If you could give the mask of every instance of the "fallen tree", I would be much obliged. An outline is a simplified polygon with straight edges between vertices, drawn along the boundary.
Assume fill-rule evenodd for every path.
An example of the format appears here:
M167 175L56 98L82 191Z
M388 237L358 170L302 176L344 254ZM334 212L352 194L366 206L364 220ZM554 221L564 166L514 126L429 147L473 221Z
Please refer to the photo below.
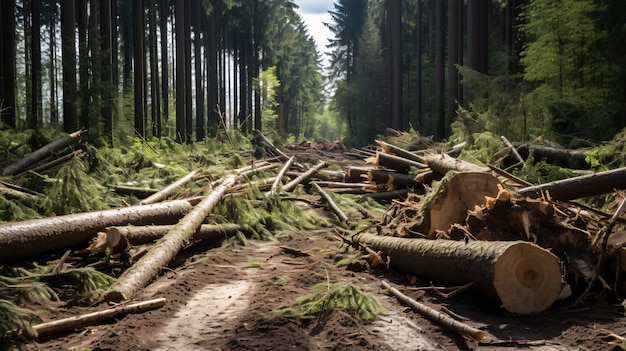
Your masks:
M124 238L128 240L130 244L135 245L147 244L159 239L173 229L175 225L149 225L147 226L138 226L110 227L106 229L107 241L111 247L116 247ZM198 240L214 240L234 235L238 231L243 229L239 224L228 224L214 225L206 224L200 226L193 235L191 239Z
M140 205L152 204L158 202L162 200L180 186L192 180L195 175L201 171L198 170L194 170L182 178L170 184L161 190L155 193L140 201Z
M81 135L88 131L85 129L81 129L57 139L49 143L25 156L16 162L5 167L1 175L16 175L30 168L36 163L45 159L54 153L67 147L79 139Z
M532 314L539 313L551 307L560 294L562 288L561 269L557 257L548 251L532 243L516 241L511 242L463 241L416 239L409 239L360 233L354 236L353 241L361 245L365 245L375 251L381 251L391 258L391 264L400 270L420 277L448 284L461 285L473 282L472 288L487 297L498 299L503 309L516 314Z
M610 193L617 189L626 189L626 167L608 171L591 174L552 182L539 185L526 187L518 190L518 193L523 196L536 197L543 197L548 191L550 198L560 200L571 200L586 197Z
M104 300L111 301L121 301L129 299L140 289L144 287L153 279L158 275L159 271L171 261L185 244L191 238L206 216L210 213L214 206L218 203L229 188L237 182L238 176L232 175L227 178L197 205L184 217L162 238L135 264L123 273L118 279L104 294Z
M5 262L84 245L95 236L97 232L102 231L107 227L131 224L135 225L154 224L172 224L191 210L193 201L187 200L178 200L156 204L137 206L52 217L10 223L0 224L0 262Z

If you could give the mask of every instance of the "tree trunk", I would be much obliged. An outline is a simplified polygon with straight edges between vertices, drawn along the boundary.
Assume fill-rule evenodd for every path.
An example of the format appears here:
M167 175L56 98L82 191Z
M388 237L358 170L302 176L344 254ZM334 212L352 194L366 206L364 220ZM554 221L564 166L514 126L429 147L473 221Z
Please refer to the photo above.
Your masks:
M2 175L16 175L30 168L38 162L48 157L54 153L63 149L79 139L82 134L87 131L83 129L72 133L51 142L37 150L36 150L14 163L5 167L3 171Z
M83 245L93 238L98 231L103 231L106 227L131 224L135 225L154 224L170 224L188 213L193 208L189 200L178 200L152 205L136 206L85 213L67 215L1 224L0 229L0 262L4 262L56 251Z
M604 194L611 193L616 189L626 189L626 167L618 169L581 176L528 187L518 190L518 193L523 196L536 197L540 197L544 194L549 193L550 198L563 201Z
M435 108L434 108L436 116L436 131L435 135L437 140L441 140L446 138L446 132L445 97L445 67L444 63L445 59L445 33L446 29L445 20L445 0L436 0L436 39L435 72Z
M144 205L154 203L162 200L180 186L192 180L195 175L201 171L196 170L191 172L182 178L170 184L158 192L151 195L147 198L142 200L139 204Z
M211 194L207 196L190 212L183 218L160 240L149 250L149 252L130 268L124 272L105 294L104 299L108 301L119 301L130 299L138 290L143 288L153 279L158 275L159 271L171 261L185 244L193 235L202 222L220 200L224 194L237 180L237 176L233 175L225 180L219 187L215 188Z
M132 245L140 245L150 243L159 239L173 229L175 225L150 225L146 226L126 226L110 227L106 229L107 236L107 240L113 248L117 245L122 238L126 238ZM193 235L191 239L198 240L215 240L228 237L233 235L238 231L242 230L241 226L237 224L230 224L212 225L206 224L199 227Z
M319 170L327 166L327 163L324 161L322 161L319 163L291 181L283 186L283 190L289 192L295 189L298 184L309 178Z
M132 8L133 17L133 59L134 65L133 69L134 75L134 122L135 132L141 137L146 137L145 130L144 116L145 112L143 103L145 98L144 83L144 24L143 1L134 0Z
M191 4L193 4L195 9L193 12L194 40L194 70L195 88L196 92L195 96L196 110L195 108L196 116L196 140L200 141L204 140L206 133L206 128L204 92L204 76L202 66L202 46L203 42L202 37L202 15L206 15L202 1L197 0Z
M392 169L396 170L400 172L407 173L413 168L423 169L428 167L424 164L404 158L397 156L389 154L377 152L375 157L370 157L365 160L367 163Z
M176 58L175 76L176 78L175 86L176 98L176 141L181 144L186 142L186 106L185 102L186 100L185 67L186 63L185 52L185 43L184 16L184 0L176 0L175 7Z
M40 125L41 99L41 54L41 25L40 21L41 13L41 3L38 1L30 1L31 11L31 51L32 55L30 63L31 63L31 99L30 103L31 107L31 115L27 116L28 120L28 128L37 129Z
M116 307L83 315L65 318L63 319L35 325L33 327L39 338L62 332L68 331L91 325L111 319L125 314L142 312L162 307L166 301L165 297Z
M376 251L382 251L391 258L391 264L400 270L424 278L450 284L461 285L473 282L473 288L487 297L499 299L502 307L510 312L518 314L535 314L546 310L553 304L560 294L562 282L559 261L552 253L536 245L526 242L505 242L433 240L421 239L405 239L396 237L382 236L363 233L356 236L353 240Z
M446 126L449 127L456 115L456 107L459 100L459 77L457 69L454 65L461 64L459 52L459 42L462 37L459 33L460 24L459 21L459 14L462 3L458 0L448 0L448 57L447 61L448 77L448 85L447 89L448 93L447 99L446 120Z
M75 0L63 0L61 3L61 20L62 42L62 72L63 80L62 84L63 94L63 130L69 133L78 128L77 109L76 50L76 39Z
M445 175L448 171L469 172L490 172L489 168L476 165L459 159L453 158L445 154L434 153L424 154L423 159L431 169L439 173Z
M390 120L389 126L394 129L399 130L403 130L402 105L402 28L402 0L388 0L389 12L388 18L389 34L389 44L390 58L389 62L390 74L390 94L389 98L390 112L389 116Z
M16 73L15 56L16 58L15 21L15 0L5 0L0 3L0 31L1 35L0 42L0 52L2 52L0 59L0 96L2 97L4 110L0 114L0 121L4 122L8 127L16 128L16 82L15 77Z
M155 137L160 138L162 133L161 108L161 103L159 91L159 76L157 50L157 31L156 0L150 0L149 5L149 30L150 34L149 39L150 65L150 97L151 103L152 135ZM166 65L163 70L167 69Z
M101 122L104 127L103 134L104 138L110 146L113 146L113 131L114 127L113 116L113 108L114 104L113 93L114 89L113 82L113 56L117 54L117 50L114 50L112 32L112 0L100 0L100 30L101 36L99 40L101 41L101 78L102 82L101 93L102 102L101 115Z

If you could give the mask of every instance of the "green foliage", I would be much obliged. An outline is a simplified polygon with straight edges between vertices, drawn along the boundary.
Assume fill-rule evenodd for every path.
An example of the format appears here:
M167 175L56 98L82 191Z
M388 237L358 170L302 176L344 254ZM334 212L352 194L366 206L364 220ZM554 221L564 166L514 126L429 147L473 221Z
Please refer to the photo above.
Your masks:
M550 164L543 160L536 162L532 150L531 151L523 169L517 169L513 171L513 174L533 184L541 184L573 177L576 175L568 169L558 166Z
M47 198L43 201L42 206L48 213L53 213L58 215L81 212L87 212L106 208L108 206L102 200L102 195L106 190L95 181L86 173L87 168L83 162L79 159L74 159L62 166L57 173L55 178L49 180L50 184L47 190Z
M277 93L280 87L280 83L276 75L276 67L272 66L262 71L258 78L253 78L254 89L256 93L261 95L262 125L267 128L276 130L278 127L277 123L278 113L277 109L279 104L276 100Z
M12 302L5 299L0 299L0 349L5 350L17 350L22 349L25 343L36 340L37 336L36 332L32 327L33 323L41 322L40 318L29 310L19 307Z
M0 222L11 222L20 220L36 218L39 214L33 207L33 205L31 201L24 200L20 199L8 199L0 194Z
M386 313L385 308L372 296L351 285L319 283L313 287L317 292L297 299L291 306L281 307L274 311L274 317L279 317L305 319L325 318L336 309L340 309L354 313L364 321L370 321L376 318L377 315Z

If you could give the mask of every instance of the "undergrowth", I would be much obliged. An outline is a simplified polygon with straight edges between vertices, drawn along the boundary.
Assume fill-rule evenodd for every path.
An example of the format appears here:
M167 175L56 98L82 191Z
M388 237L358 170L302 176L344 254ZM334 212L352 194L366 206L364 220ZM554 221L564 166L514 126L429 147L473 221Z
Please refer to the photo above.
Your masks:
M364 292L351 284L333 284L321 283L314 286L316 292L312 294L297 298L292 305L278 308L273 313L273 317L294 318L307 320L310 319L321 319L327 316L336 309L341 309L355 314L364 321L372 321L377 315L386 313L386 310L379 301L371 295Z

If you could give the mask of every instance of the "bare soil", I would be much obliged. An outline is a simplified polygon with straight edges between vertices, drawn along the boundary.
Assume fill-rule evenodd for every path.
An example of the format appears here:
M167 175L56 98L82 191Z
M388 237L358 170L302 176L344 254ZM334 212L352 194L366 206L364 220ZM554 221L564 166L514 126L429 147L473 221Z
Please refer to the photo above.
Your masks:
M167 303L162 308L139 314L128 315L107 324L90 326L28 345L29 350L210 350L563 350L620 350L617 335L626 336L626 324L621 305L595 299L592 305L573 306L571 301L562 302L542 314L533 316L514 316L499 308L493 301L483 301L480 297L464 292L447 299L428 289L428 282L418 282L393 269L370 269L365 262L347 267L337 267L336 262L357 252L334 239L329 229L295 232L282 242L251 242L247 247L233 241L227 246L213 247L214 243L200 243L183 251L162 275L137 296L136 301L165 296ZM339 310L322 319L303 321L272 318L272 311L279 307L291 304L295 298L312 293L315 283L350 283L375 296L389 312L366 324L353 314ZM386 295L380 284L381 279L385 279L402 292L435 309L446 308L466 318L465 323L483 330L489 335L479 343L467 341L464 337L441 327L399 304L394 297ZM38 312L48 320L95 311L106 307L101 305L88 308L41 305ZM311 257L298 257L279 251L280 244L311 253Z

